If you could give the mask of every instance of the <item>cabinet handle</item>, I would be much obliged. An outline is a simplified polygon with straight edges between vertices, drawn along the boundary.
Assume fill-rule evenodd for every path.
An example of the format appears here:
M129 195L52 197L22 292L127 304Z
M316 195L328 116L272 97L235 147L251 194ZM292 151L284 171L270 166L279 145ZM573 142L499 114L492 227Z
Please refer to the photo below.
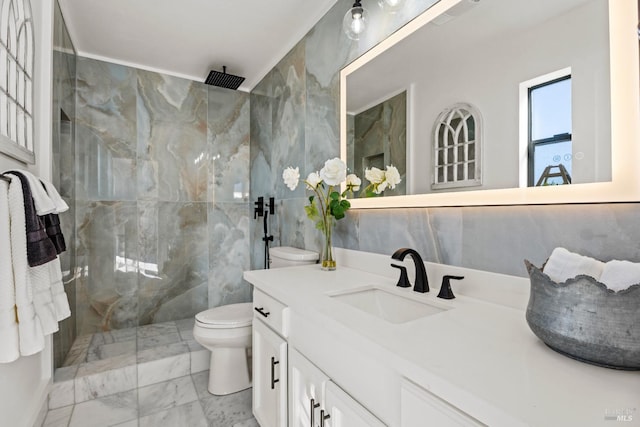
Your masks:
M270 312L266 312L264 311L264 307L255 307L254 310L256 311L264 317L266 317L265 318L269 316Z
M279 382L279 379L275 379L275 365L279 364L279 361L276 361L274 357L271 357L271 388L272 390L275 389L275 383Z
M315 427L315 409L319 407L321 405L320 404L315 402L315 399L311 398L313 399L310 399L310 425L311 427Z
M325 414L325 410L323 409L320 414L320 427L324 427L325 425L325 420L330 418L330 414Z

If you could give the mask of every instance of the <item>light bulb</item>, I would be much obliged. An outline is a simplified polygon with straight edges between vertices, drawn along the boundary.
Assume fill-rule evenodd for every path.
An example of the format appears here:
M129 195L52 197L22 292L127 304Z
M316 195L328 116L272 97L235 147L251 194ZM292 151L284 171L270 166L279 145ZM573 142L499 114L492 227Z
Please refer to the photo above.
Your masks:
M381 8L385 11L390 13L394 13L401 9L403 6L405 2L405 0L378 0L378 3Z
M360 36L366 29L368 21L368 12L360 5L357 2L352 8L348 10L343 19L343 30L348 37L353 40L358 40Z

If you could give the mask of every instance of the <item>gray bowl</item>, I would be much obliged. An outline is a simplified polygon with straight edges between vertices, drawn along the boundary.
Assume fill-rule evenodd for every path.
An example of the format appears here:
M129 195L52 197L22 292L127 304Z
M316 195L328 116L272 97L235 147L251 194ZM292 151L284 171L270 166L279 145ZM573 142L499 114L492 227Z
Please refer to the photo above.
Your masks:
M526 319L533 333L552 349L569 357L593 364L610 368L629 370L640 370L640 284L636 284L625 290L617 292L611 290L590 276L580 275L563 283L556 283L539 269L525 260L531 283L530 297L526 313Z

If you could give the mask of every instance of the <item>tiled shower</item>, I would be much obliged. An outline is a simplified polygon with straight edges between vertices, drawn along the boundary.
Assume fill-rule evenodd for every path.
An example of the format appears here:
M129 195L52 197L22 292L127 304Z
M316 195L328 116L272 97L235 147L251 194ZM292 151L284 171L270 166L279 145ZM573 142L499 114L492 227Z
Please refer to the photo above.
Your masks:
M55 53L55 110L62 118L54 117L54 180L71 209L62 219L69 248L63 260L66 287L72 306L72 318L65 322L55 339L55 366L61 366L75 339L86 339L88 335L183 319L192 319L197 312L219 305L250 300L250 287L242 278L242 272L249 267L249 96L245 93L212 87L203 84L158 73L77 56L59 12L55 26L59 47Z

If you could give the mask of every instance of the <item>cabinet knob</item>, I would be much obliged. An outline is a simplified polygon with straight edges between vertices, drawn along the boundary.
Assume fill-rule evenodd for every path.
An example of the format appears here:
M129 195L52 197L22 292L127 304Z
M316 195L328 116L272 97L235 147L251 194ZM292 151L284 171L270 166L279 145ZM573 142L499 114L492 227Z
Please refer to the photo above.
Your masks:
M265 318L269 316L270 312L266 312L264 311L264 307L255 307L254 310L260 314Z

